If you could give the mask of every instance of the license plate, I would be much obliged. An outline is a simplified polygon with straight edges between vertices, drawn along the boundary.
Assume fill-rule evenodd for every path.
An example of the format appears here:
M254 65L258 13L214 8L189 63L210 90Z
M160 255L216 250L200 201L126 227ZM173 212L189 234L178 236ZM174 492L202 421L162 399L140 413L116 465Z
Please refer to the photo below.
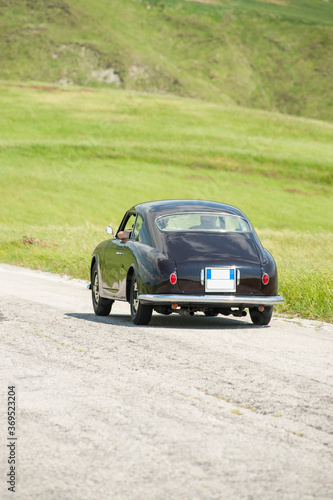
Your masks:
M236 268L205 268L205 292L236 292Z

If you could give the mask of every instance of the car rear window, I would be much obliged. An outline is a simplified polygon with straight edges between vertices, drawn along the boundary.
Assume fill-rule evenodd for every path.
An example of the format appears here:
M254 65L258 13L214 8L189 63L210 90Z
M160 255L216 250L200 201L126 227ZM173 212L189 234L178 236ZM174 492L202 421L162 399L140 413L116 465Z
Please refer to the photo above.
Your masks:
M240 217L228 214L210 213L179 213L160 216L156 220L157 227L162 231L166 232L189 231L230 232L250 232L251 228L246 220Z

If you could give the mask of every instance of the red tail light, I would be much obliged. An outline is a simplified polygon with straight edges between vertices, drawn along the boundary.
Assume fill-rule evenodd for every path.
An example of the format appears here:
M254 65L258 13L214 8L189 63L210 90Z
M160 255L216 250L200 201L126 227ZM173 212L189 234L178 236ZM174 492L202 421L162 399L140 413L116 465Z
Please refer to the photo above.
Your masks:
M173 272L170 276L170 283L174 285L175 283L176 285L177 279L177 275L174 273Z
M267 285L269 281L269 275L266 273L264 273L262 277L262 283L265 285Z

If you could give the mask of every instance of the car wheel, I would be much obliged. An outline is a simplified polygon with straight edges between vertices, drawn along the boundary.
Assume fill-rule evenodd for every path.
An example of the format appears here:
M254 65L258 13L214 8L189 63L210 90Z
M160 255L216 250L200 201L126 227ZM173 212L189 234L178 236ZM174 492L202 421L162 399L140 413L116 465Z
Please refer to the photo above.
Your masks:
M132 280L131 286L130 297L131 317L134 324L141 325L145 325L149 323L152 315L152 306L140 304L138 297L139 292L137 280L134 274Z
M249 309L251 319L254 325L268 325L271 320L273 311L273 306L269 306L271 307L266 307L265 306L264 311L260 312L258 308L254 307Z
M92 301L95 314L99 316L108 316L111 310L114 301L100 297L99 290L99 278L97 264L95 263L93 267L92 274L91 279L92 277L92 283L91 287L92 291Z

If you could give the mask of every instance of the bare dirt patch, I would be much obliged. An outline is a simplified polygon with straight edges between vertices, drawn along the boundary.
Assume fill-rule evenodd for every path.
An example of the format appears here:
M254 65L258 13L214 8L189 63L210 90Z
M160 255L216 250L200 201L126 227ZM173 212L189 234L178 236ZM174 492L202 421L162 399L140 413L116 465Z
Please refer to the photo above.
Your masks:
M260 2L265 3L269 3L282 6L286 6L289 4L283 0L259 0Z
M185 0L187 1L200 3L207 4L211 4L216 5L218 2L215 0Z
M297 189L293 188L286 188L285 191L295 194L300 194L306 196L310 196L309 194Z

